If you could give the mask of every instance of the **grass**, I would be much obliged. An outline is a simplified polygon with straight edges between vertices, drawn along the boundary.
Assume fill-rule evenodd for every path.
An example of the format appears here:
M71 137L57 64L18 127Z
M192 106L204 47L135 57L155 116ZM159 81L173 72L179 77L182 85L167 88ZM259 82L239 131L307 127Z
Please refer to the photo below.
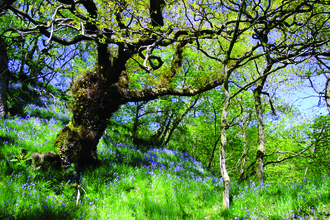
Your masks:
M29 162L22 157L21 152L23 148L27 150L29 155L34 152L54 151L53 142L67 118L61 109L51 107L46 109L28 109L32 114L24 119L19 117L0 121L0 188L0 219L131 219L313 219L325 219L330 217L330 175L324 175L316 179L288 184L279 183L273 184L266 184L262 187L258 186L253 181L243 184L231 183L231 205L229 210L224 211L221 206L222 202L222 181L219 176L215 176L208 171L204 165L197 161L186 153L159 147L152 148L147 151L143 151L127 143L115 143L107 137L102 137L98 146L98 150L101 166L87 169L82 172L78 171L73 168L69 169L63 174L50 171L34 171ZM77 184L83 187L86 193L81 188L79 201L77 206L77 197L78 193ZM33 112L38 112L41 118L33 117ZM43 113L51 110L51 113Z

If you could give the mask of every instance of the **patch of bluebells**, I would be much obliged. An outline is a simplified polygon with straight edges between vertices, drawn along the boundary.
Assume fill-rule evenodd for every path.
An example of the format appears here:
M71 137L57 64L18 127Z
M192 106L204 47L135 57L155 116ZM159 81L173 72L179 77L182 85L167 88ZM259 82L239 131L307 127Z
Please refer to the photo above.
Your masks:
M53 150L53 142L52 142L62 127L55 119L44 119L36 117L31 117L29 116L25 118L20 117L16 117L12 119L1 119L0 123L0 145L2 148L3 155L5 159L9 161L15 158L22 148L32 152L39 151L49 151ZM48 134L45 137L45 132Z
M99 154L107 157L104 159L109 159L110 154L117 162L125 163L134 167L140 167L144 173L151 175L155 175L165 173L169 179L176 178L183 178L190 181L194 181L204 183L209 181L213 182L216 186L220 186L222 183L221 177L217 177L208 172L206 166L192 157L187 153L173 150L161 147L155 147L150 149L146 152L142 152L139 149L132 145L120 144L116 144L117 151L104 146L99 149Z
M325 219L329 218L330 214L325 208L324 204L328 204L328 192L323 190L328 188L330 184L330 179L325 175L323 175L321 180L305 180L300 183L289 183L285 184L279 183L268 183L261 186L252 181L245 185L240 185L236 183L231 183L231 192L233 195L233 202L238 204L244 204L245 201L249 201L253 204L253 208L244 207L242 206L236 210L232 208L234 219L270 219L270 216L267 216L260 207L267 207L276 209L279 205L283 207L295 207L296 209L282 212L278 218L279 219L316 219ZM273 203L267 204L261 202L272 199ZM260 204L258 204L258 197L267 197L266 199L262 199ZM318 206L312 206L309 204L315 204ZM322 180L323 184L319 184ZM253 201L254 198L257 201Z
M200 193L198 185L195 192L183 191L187 186L194 182L201 184L209 182L216 186L222 186L222 179L212 175L207 171L206 166L199 162L188 154L170 149L159 147L155 147L144 153L133 145L117 144L112 148L108 146L98 146L99 154L110 167L114 167L121 164L130 166L136 168L137 172L145 173L147 178L157 178L162 175L183 188L182 193L192 194L196 196ZM4 192L14 192L10 196L0 197L0 218L11 218L16 214L16 218L20 215L28 215L28 213L33 212L35 217L41 219L56 215L59 219L72 213L74 208L70 207L61 190L64 184L54 184L55 195L49 196L43 196L42 190L47 190L46 186L38 187L38 182L33 179L32 174L28 169L19 173L15 173L5 181L5 186L0 186L0 194ZM259 207L250 208L246 207L236 208L235 204L245 204L252 197L258 198L264 195L272 196L276 199L288 193L295 195L297 200L306 201L310 195L321 196L320 191L320 186L309 180L307 180L300 184L295 183L291 184L267 184L260 186L251 181L249 184L243 186L235 183L231 183L233 199L232 219L258 219L262 218L267 219L267 216L263 214L263 210ZM58 130L58 121L54 119L42 119L34 117L29 117L25 118L17 118L10 120L3 120L2 122L5 126L0 126L0 132L7 135L1 135L0 144L10 144L12 135L7 134L16 134L18 139L22 139L34 137L37 132L36 126L44 130L54 127L55 131ZM95 177L91 182L96 182L96 178L100 179L104 178L111 177L111 181L102 181L103 185L121 186L125 184L133 182L135 179L134 173L129 173L117 172L113 173L106 169L103 173L97 169L94 173ZM308 208L288 211L280 216L281 219L311 219L311 216L330 216L322 207L313 206ZM85 176L81 173L66 178L67 183L74 182L80 184L90 177ZM90 211L96 209L95 205L97 198L82 197L81 204L88 205ZM13 124L19 124L30 127L26 132L11 126ZM206 199L210 194L219 194L219 191L210 190L206 190L203 193ZM50 181L52 176L43 177L45 182ZM75 192L70 197L71 201L75 201ZM121 194L121 198L125 200L125 195ZM321 187L329 187L327 184ZM25 175L28 178L21 178Z
M28 128L34 130L39 126L44 126L45 128L49 126L54 127L59 127L58 122L59 122L57 118L39 118L41 117L27 115L27 117L26 118L16 117L12 119L1 119L2 121L1 125L2 124L3 125L0 131L7 131L11 129L12 125L15 125L15 127L22 126L26 127L28 124L33 125ZM18 132L18 130L20 130L19 132L24 132L20 129L22 128L14 128L14 130Z
M8 139L16 140L27 140L32 138L30 137L33 137L33 141L36 141L35 136L38 133L43 136L45 130L53 131L55 132L59 131L60 127L58 123L59 122L52 118L48 119L41 119L37 117L32 117L28 116L27 118L23 118L17 117L13 119L4 119L1 124L4 125L0 127L0 134L3 138L7 139L7 145ZM24 127L24 130L20 128L20 127Z
M45 119L43 120L54 120L62 123L63 124L67 124L70 120L69 112L67 110L63 109L60 110L62 111L54 111L55 106L53 105L48 106L44 107L41 107L34 104L31 104L26 107L26 114L31 117L40 117Z
M27 219L31 218L42 219L51 218L52 220L54 216L65 216L71 211L64 199L63 194L50 194L47 196L48 192L44 184L52 180L51 176L40 177L37 181L31 169L27 169L18 173L14 173L10 176L7 176L0 188L0 219Z
M15 82L13 82L8 85L8 89L11 89L15 90L22 89L22 83L19 81Z

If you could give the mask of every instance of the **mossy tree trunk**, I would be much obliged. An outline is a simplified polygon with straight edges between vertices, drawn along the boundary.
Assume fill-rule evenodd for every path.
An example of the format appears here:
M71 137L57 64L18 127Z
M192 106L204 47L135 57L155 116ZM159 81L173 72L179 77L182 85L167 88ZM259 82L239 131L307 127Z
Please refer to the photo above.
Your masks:
M55 141L55 147L58 151L64 165L69 167L72 163L80 167L96 164L98 162L97 147L99 140L103 134L111 117L119 108L122 103L122 99L117 82L119 81L119 77L125 69L125 65L129 57L128 53L123 53L120 47L118 57L114 58L108 53L106 44L99 44L98 47L98 67L95 71L79 75L71 88L73 97L76 101L71 107L73 115L70 121L58 135Z

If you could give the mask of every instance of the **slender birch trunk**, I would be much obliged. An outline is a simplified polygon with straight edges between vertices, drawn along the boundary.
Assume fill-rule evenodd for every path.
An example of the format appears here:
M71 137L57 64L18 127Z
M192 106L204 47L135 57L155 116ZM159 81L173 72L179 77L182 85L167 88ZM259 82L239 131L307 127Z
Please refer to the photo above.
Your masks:
M221 136L220 157L220 167L221 173L223 180L223 207L224 209L228 209L230 205L229 197L230 191L230 180L229 176L227 172L225 160L225 150L227 142L226 130L227 126L227 118L230 101L230 94L228 86L228 81L229 75L225 69L224 91L225 95L225 100L222 112L221 125Z
M235 25L235 30L223 63L224 65L224 89L225 99L223 108L222 112L221 125L221 135L220 158L220 168L223 180L224 185L223 196L223 208L228 209L230 205L229 197L230 191L230 180L225 164L225 150L227 142L226 130L227 128L227 118L231 95L229 89L229 78L233 69L229 70L228 68L228 64L231 59L231 55L235 42L237 41L240 34L238 30L240 25L242 13L245 8L245 0L240 0L240 7L237 21Z
M262 113L262 108L261 103L260 92L258 89L254 90L255 105L257 118L258 128L258 143L259 141L257 153L256 158L257 156L256 165L256 172L257 180L262 186L264 182L263 171L263 158L265 151L265 144L264 129Z
M7 99L7 95L9 76L8 65L8 61L6 49L6 45L5 41L1 38L0 39L0 118L7 118L8 114Z
M266 80L266 76L253 92L254 94L255 107L257 120L258 126L258 143L259 141L258 148L256 158L256 174L257 180L261 186L264 184L263 165L263 159L265 152L265 137L264 132L263 117L261 99L261 94L263 86Z

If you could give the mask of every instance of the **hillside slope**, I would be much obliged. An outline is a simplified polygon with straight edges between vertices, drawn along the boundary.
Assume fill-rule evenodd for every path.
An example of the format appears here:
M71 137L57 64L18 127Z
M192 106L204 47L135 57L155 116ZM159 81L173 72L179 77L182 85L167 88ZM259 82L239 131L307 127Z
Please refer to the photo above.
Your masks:
M264 187L256 186L254 182L240 185L236 183L231 183L231 209L226 211L221 210L222 198L222 179L208 171L204 165L197 161L186 153L168 149L163 147L153 147L148 150L143 151L132 145L123 143L115 143L107 137L102 137L98 146L99 157L101 162L100 166L79 171L72 167L63 174L50 170L46 171L34 170L30 164L29 155L34 152L54 151L53 144L57 133L63 126L63 117L56 117L56 109L52 112L53 118L41 118L28 116L24 119L19 117L0 121L0 194L0 219L130 219L293 219L309 219L313 216L323 220L329 216L329 195L330 183L329 176L325 175L316 180L309 180L301 183L264 185ZM27 155L21 153L23 148L27 151Z

